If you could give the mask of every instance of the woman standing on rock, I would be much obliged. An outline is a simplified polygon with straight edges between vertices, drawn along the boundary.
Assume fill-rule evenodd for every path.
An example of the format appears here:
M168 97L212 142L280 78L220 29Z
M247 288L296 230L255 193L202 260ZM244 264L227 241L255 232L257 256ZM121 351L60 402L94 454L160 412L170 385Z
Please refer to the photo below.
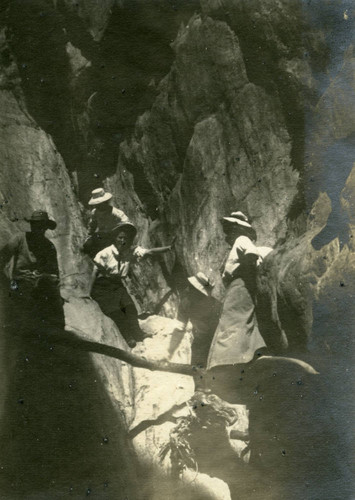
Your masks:
M92 279L92 297L99 305L103 313L112 319L117 325L130 347L134 347L137 341L142 341L145 336L140 328L138 320L138 315L134 300L127 289L129 273L131 265L146 257L166 252L172 249L171 244L170 246L148 249L138 246L133 246L133 242L137 232L135 226L129 222L119 223L112 231L111 236L112 245L102 250L95 256L94 260L95 266Z
M255 283L257 263L260 263L261 256L255 244L256 234L245 215L241 212L233 212L231 216L223 218L223 228L226 236L226 240L232 247L223 269L222 277L227 289L220 319L212 343L209 355L207 368L211 369L219 366L241 364L247 363L253 359L257 351L266 347L265 343L259 332L256 320L254 299L255 295Z

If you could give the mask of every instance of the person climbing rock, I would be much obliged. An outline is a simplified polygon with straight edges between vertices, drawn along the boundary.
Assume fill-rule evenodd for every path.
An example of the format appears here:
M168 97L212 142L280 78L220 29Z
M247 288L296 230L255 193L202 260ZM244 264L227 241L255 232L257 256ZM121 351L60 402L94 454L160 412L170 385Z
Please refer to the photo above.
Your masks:
M216 329L219 319L220 307L220 303L211 295L214 285L213 281L206 276L203 272L198 272L197 274L188 278L188 285L182 294L178 312L178 320L186 324L189 320L193 327L193 333L192 354L191 363L196 366L206 366L207 358L213 335Z
M112 194L108 192L105 192L103 188L99 188L92 191L88 204L94 207L91 212L91 216L88 225L88 230L89 236L83 246L83 251L91 257L93 257L101 250L110 245L110 233L114 227L121 222L129 222L129 219L123 211L111 205Z
M145 337L139 326L137 309L134 298L129 292L127 285L131 267L144 258L171 250L171 246L147 249L133 244L137 231L134 225L128 221L117 225L110 233L111 245L97 253L94 259L95 266L93 271L91 296L98 303L104 314L111 318L117 325L130 347L134 347L137 341L142 341Z
M266 350L266 345L259 331L256 319L254 298L255 300L256 274L257 265L263 259L255 244L256 234L246 216L241 212L233 212L230 217L224 217L222 221L227 243L232 247L222 271L222 278L226 286L226 293L219 323L215 332L208 358L208 369L210 370L216 367L228 365L245 364L251 361L257 355Z
M35 326L45 326L51 324L63 329L64 325L63 303L59 288L59 273L56 250L54 244L44 236L47 229L52 230L56 228L56 222L48 217L47 211L37 210L32 213L30 218L25 220L30 223L30 232L20 233L12 237L0 251L0 261L4 274L5 281L2 283L7 291L5 298L7 302L6 307L6 321L11 328L22 329L28 329Z

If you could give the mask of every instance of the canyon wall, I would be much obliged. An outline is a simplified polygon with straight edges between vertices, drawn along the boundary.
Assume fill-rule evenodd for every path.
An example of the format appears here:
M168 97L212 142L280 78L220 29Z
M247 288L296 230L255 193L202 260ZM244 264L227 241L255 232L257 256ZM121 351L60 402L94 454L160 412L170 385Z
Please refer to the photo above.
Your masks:
M198 2L89 1L18 0L1 5L0 75L1 123L1 203L0 232L2 246L11 235L28 228L24 218L37 208L46 209L59 225L48 235L57 248L67 327L83 338L126 348L119 331L87 295L91 264L80 250L86 235L87 203L91 189L103 185L114 194L114 201L138 226L140 243L149 247L169 244L175 236L174 252L144 264L136 276L143 310L175 318L179 294L190 275L202 269L216 280L214 295L221 300L225 292L218 273L227 249L219 218L240 209L249 215L258 235L258 244L275 248L261 267L258 280L258 317L261 330L272 352L300 357L317 367L328 392L322 392L319 405L327 416L317 438L331 441L326 453L336 456L340 445L347 458L324 466L312 494L340 491L348 499L351 444L347 438L351 432L349 394L352 388L353 314L350 301L354 291L354 172L353 168L354 110L354 57L350 44L331 79L325 76L328 62L327 35L319 23L315 28L304 4L295 0L202 0ZM160 498L154 482L141 480L142 470L154 475L160 470L159 449L166 443L183 406L193 393L192 380L174 375L149 374L98 354L81 353L74 359L72 351L35 340L11 339L5 327L1 340L3 399L1 409L3 443L1 479L7 498L50 494L51 498L97 492L100 498ZM143 328L155 334L136 350L137 354L189 363L191 336L174 319L151 317L141 323ZM199 475L200 489L178 491L186 498L221 498L216 491L229 495L227 484ZM48 456L38 483L31 484L42 456ZM138 434L128 440L128 429ZM164 482L168 492L176 487Z

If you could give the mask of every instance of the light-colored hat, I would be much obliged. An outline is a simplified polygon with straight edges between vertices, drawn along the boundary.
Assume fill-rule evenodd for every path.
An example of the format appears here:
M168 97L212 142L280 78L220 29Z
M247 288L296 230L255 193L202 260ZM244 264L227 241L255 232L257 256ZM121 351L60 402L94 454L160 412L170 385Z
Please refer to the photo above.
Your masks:
M137 233L137 229L136 228L131 222L122 222L113 228L111 232L112 236L115 236L119 230L121 230L126 232L132 237L132 241L133 240Z
M198 272L197 274L188 278L188 280L192 286L205 295L208 296L210 295L214 286L214 282L210 279L202 272Z
M56 228L57 225L55 221L50 219L47 212L42 210L38 210L33 212L30 218L25 218L26 221L30 223L33 222L40 222L44 224L47 228L52 230Z
M236 211L238 212L232 212L230 216L228 217L223 217L222 221L225 221L243 226L245 227L252 228L251 224L248 222L248 218L240 211Z
M105 202L111 199L112 198L112 194L107 192L105 192L103 188L99 188L94 190L93 190L91 194L91 198L88 203L90 205L97 205L101 203Z

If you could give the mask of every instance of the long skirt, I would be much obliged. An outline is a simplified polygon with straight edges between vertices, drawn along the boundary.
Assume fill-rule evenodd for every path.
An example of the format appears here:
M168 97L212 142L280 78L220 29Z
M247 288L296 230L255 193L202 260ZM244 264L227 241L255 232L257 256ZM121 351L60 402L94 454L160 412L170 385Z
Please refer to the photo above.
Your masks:
M216 366L239 364L243 364L252 360L257 350L266 347L265 343L259 332L256 320L255 307L251 291L248 288L242 278L236 278L230 284L227 290L219 323L214 335L209 353L207 368L210 369Z

